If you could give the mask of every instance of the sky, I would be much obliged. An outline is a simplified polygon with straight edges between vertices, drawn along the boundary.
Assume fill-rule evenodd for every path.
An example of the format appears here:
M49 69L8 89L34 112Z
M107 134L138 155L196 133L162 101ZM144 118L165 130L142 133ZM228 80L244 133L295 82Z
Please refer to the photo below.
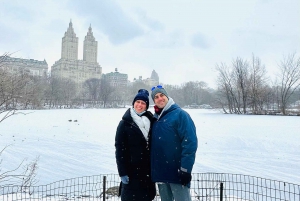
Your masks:
M103 73L114 72L116 67L119 72L127 74L130 81L140 76L144 79L150 77L153 70L157 71L161 83L177 85L190 81L205 81L210 87L215 88L217 73L214 66L221 63L231 64L232 60L238 57L249 61L253 54L261 59L270 75L277 70L278 65L285 55L300 52L300 0L243 0L209 0L197 0L177 1L169 0L161 1L129 0L125 1L117 0L104 1L94 0L85 1L75 0L45 0L41 1L27 0L0 0L0 54L7 52L12 53L14 57L47 61L49 68L61 57L61 40L67 30L70 21L72 21L75 33L79 39L79 53L78 58L82 59L82 51L83 41L90 25L98 44L98 61L102 68Z

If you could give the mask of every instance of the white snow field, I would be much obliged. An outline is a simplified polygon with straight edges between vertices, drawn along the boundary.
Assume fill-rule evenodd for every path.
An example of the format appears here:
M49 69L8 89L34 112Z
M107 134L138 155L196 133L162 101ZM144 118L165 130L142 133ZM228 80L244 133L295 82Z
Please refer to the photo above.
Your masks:
M37 177L38 181L37 185L48 184L60 180L84 176L103 174L117 173L114 154L115 154L114 140L116 128L127 107L120 109L79 109L47 110L29 110L23 111L26 115L15 115L0 123L0 148L8 146L1 155L2 161L1 172L15 168L26 158L28 163L39 156ZM295 116L266 116L244 115L226 115L216 110L194 109L186 109L193 119L197 129L198 147L193 173L202 173L209 172L242 174L283 181L300 185L300 118ZM154 108L149 108L152 113Z

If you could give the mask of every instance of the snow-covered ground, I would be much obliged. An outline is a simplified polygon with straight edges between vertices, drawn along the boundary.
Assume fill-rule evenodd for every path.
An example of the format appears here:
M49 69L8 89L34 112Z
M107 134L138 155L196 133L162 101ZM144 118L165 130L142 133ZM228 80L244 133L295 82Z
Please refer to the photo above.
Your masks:
M114 152L114 140L116 128L126 108L121 109L98 109L44 110L24 111L26 115L15 115L0 123L0 149L10 144L0 156L3 160L1 166L2 172L17 167L25 157L29 163L39 155L37 179L40 181L36 185L46 184L60 180L78 177L102 174L117 173ZM244 115L225 115L216 110L196 109L186 109L193 119L197 128L198 141L199 141L196 160L193 171L198 173L211 172L244 174L293 183L300 184L300 118L293 116L266 116Z

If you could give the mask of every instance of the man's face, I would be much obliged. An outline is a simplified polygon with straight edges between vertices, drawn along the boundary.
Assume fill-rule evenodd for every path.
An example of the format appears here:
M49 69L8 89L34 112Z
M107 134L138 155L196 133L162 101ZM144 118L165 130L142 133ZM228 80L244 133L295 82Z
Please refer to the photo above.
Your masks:
M157 93L154 97L154 101L155 105L159 108L164 108L168 102L168 98L162 93Z

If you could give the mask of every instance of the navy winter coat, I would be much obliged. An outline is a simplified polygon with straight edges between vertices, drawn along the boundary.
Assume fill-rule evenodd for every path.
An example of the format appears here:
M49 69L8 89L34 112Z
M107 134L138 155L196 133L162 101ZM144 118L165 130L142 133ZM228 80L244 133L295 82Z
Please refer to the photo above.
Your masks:
M193 121L188 113L180 108L177 104L172 104L170 108L163 112L158 120L154 121L152 129L151 152L151 171L152 181L155 182L176 183L180 184L180 178L178 172L181 167L186 169L190 174L194 164L195 159L195 155L197 148L197 142L196 129Z
M122 184L121 189L121 196L122 200L152 200L155 196L155 184L151 180L150 155L150 148L144 136L141 131L137 125L133 120L130 113L130 108L125 113L117 128L116 136L115 137L116 159L119 175L122 176L128 175L129 179L129 184ZM148 117L151 122L153 115L149 111L142 115L144 115Z

